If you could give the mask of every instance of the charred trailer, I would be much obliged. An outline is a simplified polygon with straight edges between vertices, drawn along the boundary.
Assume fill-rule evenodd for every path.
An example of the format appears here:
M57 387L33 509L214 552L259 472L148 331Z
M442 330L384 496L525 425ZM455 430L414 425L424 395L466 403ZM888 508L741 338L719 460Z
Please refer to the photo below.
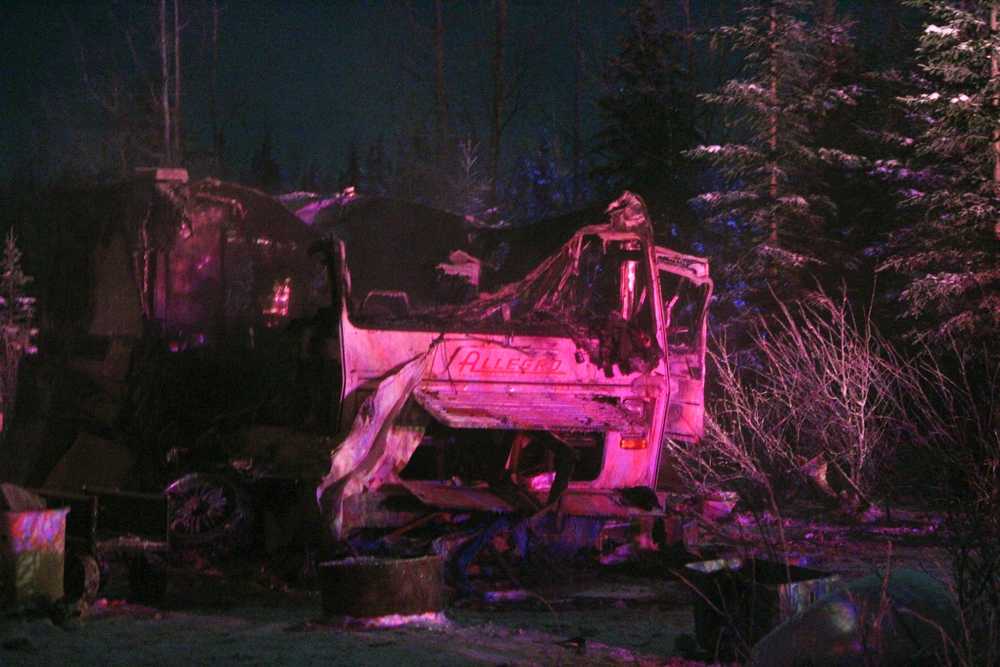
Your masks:
M645 206L639 196L626 192L606 208L507 231L478 228L455 216L389 200L360 200L333 225L332 266L338 294L340 360L342 369L340 416L342 439L316 495L335 539L343 539L353 528L397 525L402 519L387 499L403 493L442 511L528 512L546 509L559 515L624 520L663 516L663 493L670 489L670 464L660 452L664 438L695 442L703 433L707 309L712 291L707 260L656 246Z

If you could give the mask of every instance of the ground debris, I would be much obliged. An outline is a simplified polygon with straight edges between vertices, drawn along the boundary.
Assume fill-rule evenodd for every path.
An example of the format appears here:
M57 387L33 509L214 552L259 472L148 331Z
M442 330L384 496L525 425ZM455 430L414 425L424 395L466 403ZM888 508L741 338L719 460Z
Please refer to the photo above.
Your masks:
M946 648L958 635L957 612L948 591L940 582L925 574L901 568L883 576L873 575L848 583L843 590L822 599L766 636L754 647L752 665L763 667L779 667L799 664L878 665L937 665L947 663Z

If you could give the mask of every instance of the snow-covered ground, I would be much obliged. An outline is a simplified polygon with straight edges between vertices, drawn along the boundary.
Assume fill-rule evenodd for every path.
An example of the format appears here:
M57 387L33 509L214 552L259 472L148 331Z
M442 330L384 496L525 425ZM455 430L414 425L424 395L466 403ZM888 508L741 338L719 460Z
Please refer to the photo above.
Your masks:
M503 665L572 664L576 665L661 664L672 651L675 635L692 630L689 594L679 585L651 579L617 583L599 582L579 589L579 601L569 596L544 602L506 603L489 608L451 608L442 621L395 628L361 630L326 624L319 618L320 600L317 593L280 593L203 580L176 583L162 610L103 599L62 628L46 618L11 618L0 627L0 664L9 665L395 665Z
M215 569L174 573L165 602L157 609L124 602L124 577L115 577L104 597L85 609L80 617L58 625L42 615L0 615L0 665L393 665L544 665L693 664L678 658L677 637L694 634L693 591L671 575L668 559L652 556L635 567L590 569L528 592L513 589L492 597L495 602L469 598L453 603L438 621L381 629L348 628L321 620L319 592L283 588L261 570L222 571ZM904 566L940 575L947 568L934 517L908 514L865 524L808 518L783 518L784 549L791 562L841 574L845 579ZM751 549L764 558L768 542L774 548L779 532L775 518L738 515L726 522L703 527L701 538L727 549Z

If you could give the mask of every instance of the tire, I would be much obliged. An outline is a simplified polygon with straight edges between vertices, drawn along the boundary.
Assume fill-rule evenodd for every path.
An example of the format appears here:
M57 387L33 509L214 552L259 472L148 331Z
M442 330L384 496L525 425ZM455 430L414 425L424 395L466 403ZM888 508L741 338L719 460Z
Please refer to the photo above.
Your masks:
M101 568L96 558L89 554L71 553L66 556L64 575L64 587L67 600L79 600L89 603L96 599L102 582L102 575Z
M228 555L251 544L254 513L249 494L240 483L223 476L200 473L193 473L180 478L169 485L165 491L168 501L170 539L174 547L181 549L207 549L217 556Z

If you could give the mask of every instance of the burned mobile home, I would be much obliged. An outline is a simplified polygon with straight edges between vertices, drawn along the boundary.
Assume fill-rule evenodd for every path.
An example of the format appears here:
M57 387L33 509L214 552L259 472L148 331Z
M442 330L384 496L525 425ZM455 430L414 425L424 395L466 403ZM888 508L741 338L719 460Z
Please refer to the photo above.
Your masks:
M469 528L452 518L470 514L484 520L545 514L588 524L583 542L593 543L602 527L664 517L663 491L672 488L671 466L659 447L664 438L695 442L702 432L706 311L712 288L706 260L656 246L643 202L628 192L611 204L522 228L495 229L416 204L350 193L309 202L282 201L241 186L158 171L84 199L98 204L85 288L89 306L76 316L77 339L64 356L81 389L60 392L75 397L35 416L47 444L15 479L53 491L77 494L84 487L166 495L171 544L256 540L265 550L347 544L352 537L437 522L443 535ZM252 516L283 528L267 539L250 525Z
M186 497L170 509L171 537L199 539L187 518L204 508L190 499L219 477L170 484L192 472L215 471L242 453L240 431L256 424L289 424L300 415L288 407L295 388L298 336L289 330L290 322L327 304L326 270L307 254L316 237L312 229L270 196L251 188L212 179L190 181L184 169L148 169L126 180L98 186L60 189L22 202L18 226L33 243L30 271L36 278L41 334L38 353L22 373L23 401L3 437L20 454L3 461L3 478L63 499L87 490L86 509L100 495L99 542L117 517L139 516L138 494ZM200 529L219 536L219 527L241 511L235 487L224 479L216 485L228 493L218 521ZM168 521L164 516L149 525L162 533ZM95 538L89 535L87 551L94 552ZM318 457L321 471L329 445Z
M180 346L228 340L233 333L246 337L250 328L275 328L304 312L311 312L325 295L325 276L306 254L315 237L311 229L273 198L253 188L209 178L191 181L185 169L140 168L131 178L95 186L58 188L40 195L30 193L14 204L11 221L21 220L16 229L35 250L25 257L37 282L41 327L68 337L137 338L143 334L142 321Z
M354 529L396 526L414 516L396 510L399 498L414 497L437 512L531 513L544 507L559 516L626 521L664 516L662 490L671 487L670 462L660 455L662 438L695 442L702 433L707 308L712 288L706 260L654 245L652 225L640 198L627 192L605 208L540 223L528 230L477 229L458 217L399 202L360 198L344 207L329 227L333 241L326 249L339 311L339 353L342 371L340 423L343 440L333 452L330 469L316 493L334 541L346 540Z

